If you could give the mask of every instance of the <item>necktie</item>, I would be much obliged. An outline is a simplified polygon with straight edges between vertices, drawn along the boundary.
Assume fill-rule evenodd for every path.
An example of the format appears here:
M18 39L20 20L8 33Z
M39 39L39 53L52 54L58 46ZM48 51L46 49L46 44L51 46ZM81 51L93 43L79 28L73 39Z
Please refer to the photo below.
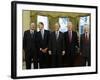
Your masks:
M86 34L85 39L88 40L87 33Z
M86 32L85 37L85 42L87 45L88 39L87 33Z
M59 33L58 35L58 30L56 33L56 39L58 39Z
M34 32L31 32L31 38L33 38L33 36Z
M71 36L71 31L68 32L69 36L69 42L71 42L72 34Z
M44 39L44 35L43 31L41 31L42 39Z

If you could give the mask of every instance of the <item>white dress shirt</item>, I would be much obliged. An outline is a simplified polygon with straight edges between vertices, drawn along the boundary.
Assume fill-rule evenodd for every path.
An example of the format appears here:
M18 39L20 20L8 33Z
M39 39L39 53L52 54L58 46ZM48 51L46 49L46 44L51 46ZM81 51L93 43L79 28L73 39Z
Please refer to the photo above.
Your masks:
M59 31L57 31L55 32L56 36L56 39L58 39L59 35Z
M42 38L43 40L44 38L44 29L43 29L39 32L41 32Z

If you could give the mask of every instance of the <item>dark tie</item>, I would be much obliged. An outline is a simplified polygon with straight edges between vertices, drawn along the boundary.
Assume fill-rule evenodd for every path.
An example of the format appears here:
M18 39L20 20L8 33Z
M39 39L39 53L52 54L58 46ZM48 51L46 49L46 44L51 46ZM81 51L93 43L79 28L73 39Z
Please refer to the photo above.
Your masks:
M85 39L88 40L87 33L86 34Z
M33 38L34 32L31 32L31 38Z
M71 42L72 34L71 36L71 31L68 31L69 41L70 42Z
M87 45L88 39L87 33L86 32L85 37L85 42Z

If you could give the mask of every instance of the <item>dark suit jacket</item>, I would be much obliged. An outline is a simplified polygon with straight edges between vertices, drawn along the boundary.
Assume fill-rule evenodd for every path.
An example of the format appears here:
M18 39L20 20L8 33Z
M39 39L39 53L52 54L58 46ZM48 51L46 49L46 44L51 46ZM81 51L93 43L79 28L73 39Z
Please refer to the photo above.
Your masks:
M85 41L85 34L82 34L80 38L80 51L81 51L83 56L87 57L90 56L90 37L89 39L86 44ZM90 35L89 34L89 36L90 36Z
M37 50L36 43L36 32L35 30L32 38L31 35L30 30L28 30L24 32L23 43L23 48L25 52L25 56L27 57L31 56L30 55L34 57L35 60L37 57L37 55L36 50L37 52L36 48ZM34 53L31 53L32 52Z
M66 54L71 55L75 55L75 54L77 51L77 47L79 47L78 38L77 33L73 31L72 32L72 38L71 42L69 42L69 38L68 31L64 33L65 46L66 50L65 48Z
M48 48L49 38L50 32L46 30L44 30L44 39L42 39L42 36L40 31L38 32L37 33L37 43L38 49L42 48L45 49L43 48Z
M56 37L55 32L51 32L49 42L49 50L51 50L53 55L54 54L57 52L61 54L61 53L65 48L64 44L64 40L63 33L61 32L59 32L59 36L57 40Z

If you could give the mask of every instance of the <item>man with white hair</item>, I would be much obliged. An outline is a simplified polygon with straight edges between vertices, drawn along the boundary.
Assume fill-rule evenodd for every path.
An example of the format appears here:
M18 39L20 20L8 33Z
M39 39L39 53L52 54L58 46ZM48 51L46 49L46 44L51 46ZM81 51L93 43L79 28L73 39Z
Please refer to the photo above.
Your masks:
M84 27L84 33L81 35L80 40L80 50L82 57L83 55L83 60L81 61L83 61L82 65L87 66L87 65L90 66L91 64L90 59L91 61L91 59L90 55L91 57L90 52L90 36L89 29L89 25L85 24Z
M23 43L23 47L25 54L26 68L27 69L31 69L31 68L32 60L34 64L34 68L37 69L38 68L37 59L37 54L36 50L37 52L36 43L36 37L35 24L36 23L32 22L29 30L27 30L24 32Z

